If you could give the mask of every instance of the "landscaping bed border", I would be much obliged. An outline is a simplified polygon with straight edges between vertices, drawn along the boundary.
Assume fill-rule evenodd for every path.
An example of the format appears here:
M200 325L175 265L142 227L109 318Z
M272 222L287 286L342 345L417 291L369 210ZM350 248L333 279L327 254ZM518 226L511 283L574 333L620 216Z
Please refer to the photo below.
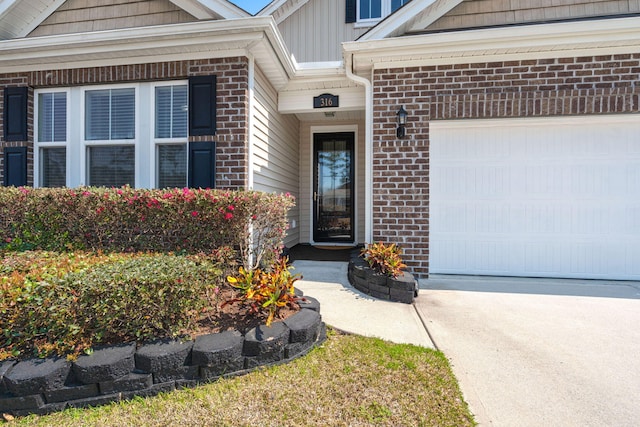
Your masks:
M348 279L351 285L362 292L376 298L394 302L399 302L411 304L418 295L419 289L417 281L411 273L404 272L397 277L391 277L375 272L361 256L353 254L349 262L348 269Z
M79 356L74 362L61 358L31 359L19 361L11 360L0 362L0 412L21 416L32 414L42 415L63 410L69 407L80 408L131 399L137 396L144 397L210 382L222 377L228 377L246 374L258 368L286 363L305 355L312 349L326 340L326 326L322 321L319 302L311 297L303 297L301 291L296 290L296 294L302 297L299 312L282 321L275 322L269 327L261 325L248 331L243 335L237 330L199 336L194 341L162 340L142 344L128 343L96 349L92 354Z

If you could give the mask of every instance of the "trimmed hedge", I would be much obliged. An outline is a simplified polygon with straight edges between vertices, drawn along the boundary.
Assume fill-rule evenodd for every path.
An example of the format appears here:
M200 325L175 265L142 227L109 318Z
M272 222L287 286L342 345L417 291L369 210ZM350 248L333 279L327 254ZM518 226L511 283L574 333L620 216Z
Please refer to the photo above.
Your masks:
M215 260L196 255L179 256L162 254L60 254L39 252L40 258L33 257L31 253L22 253L6 257L0 266L0 360L12 357L44 356L54 354L78 353L99 344L147 340L162 337L174 337L195 327L201 311L211 303L208 296L221 280L222 272Z
M181 189L157 190L135 189L127 187L119 188L36 189L24 187L1 187L0 192L0 249L11 250L97 250L131 252L146 251L183 251L187 253L209 252L224 247L236 248L245 268L253 269L263 261L268 265L280 251L287 227L287 212L294 204L293 197L288 194L270 194L252 191L232 191Z

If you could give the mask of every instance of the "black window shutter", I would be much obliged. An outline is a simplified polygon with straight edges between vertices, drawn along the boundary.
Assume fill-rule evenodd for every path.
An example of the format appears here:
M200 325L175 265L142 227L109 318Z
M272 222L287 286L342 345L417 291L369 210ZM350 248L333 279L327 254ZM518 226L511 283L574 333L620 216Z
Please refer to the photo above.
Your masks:
M27 186L27 147L5 147L4 152L4 186Z
M28 87L7 87L4 92L4 135L5 141L27 141L27 107Z
M345 23L351 23L356 22L357 19L356 14L356 1L358 0L345 0Z
M193 136L214 135L216 131L216 76L195 76L189 78L189 135Z
M215 188L215 173L216 175L215 165L216 155L215 157L216 146L215 142L189 142L188 177L188 186L191 188Z

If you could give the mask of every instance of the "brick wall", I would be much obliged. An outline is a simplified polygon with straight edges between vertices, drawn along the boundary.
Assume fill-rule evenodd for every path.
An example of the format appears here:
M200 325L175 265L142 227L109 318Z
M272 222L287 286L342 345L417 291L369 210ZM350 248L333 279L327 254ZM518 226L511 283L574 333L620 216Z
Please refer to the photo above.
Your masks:
M405 250L406 263L415 274L423 278L428 274L429 244L429 124L430 120L497 118L640 112L640 54L513 61L384 69L374 71L374 151L373 155L374 225L374 239L400 243ZM402 104L408 112L407 136L403 139L396 138L396 112Z
M198 75L217 75L217 131L215 136L190 137L190 141L215 141L217 145L216 170L216 181L219 188L247 188L248 148L248 60L244 57L228 58L182 61L159 63L60 70L37 71L20 74L0 74L0 91L9 86L28 86L34 89L46 87L65 87L140 81L180 79ZM33 93L31 89L29 99L29 140L22 142L6 142L0 139L0 148L7 146L29 146L28 183L33 186ZM0 159L0 184L4 178L4 165ZM0 135L2 135L2 114L0 114ZM0 99L0 111L3 111L3 99Z

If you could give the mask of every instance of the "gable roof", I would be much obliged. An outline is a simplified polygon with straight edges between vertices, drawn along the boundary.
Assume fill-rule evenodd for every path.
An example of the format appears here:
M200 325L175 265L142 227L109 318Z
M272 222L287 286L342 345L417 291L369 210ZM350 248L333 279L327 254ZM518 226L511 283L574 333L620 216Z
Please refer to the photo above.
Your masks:
M274 0L256 14L256 16L273 16L277 24L279 24L294 13L308 2L310 0Z
M460 4L464 0L412 0L387 17L360 37L358 40L373 40L399 36L418 29L423 29L434 22Z
M0 40L4 40L25 37L61 6L65 3L66 0L0 0ZM247 17L251 15L227 0L169 0L174 4L199 19L226 19Z

